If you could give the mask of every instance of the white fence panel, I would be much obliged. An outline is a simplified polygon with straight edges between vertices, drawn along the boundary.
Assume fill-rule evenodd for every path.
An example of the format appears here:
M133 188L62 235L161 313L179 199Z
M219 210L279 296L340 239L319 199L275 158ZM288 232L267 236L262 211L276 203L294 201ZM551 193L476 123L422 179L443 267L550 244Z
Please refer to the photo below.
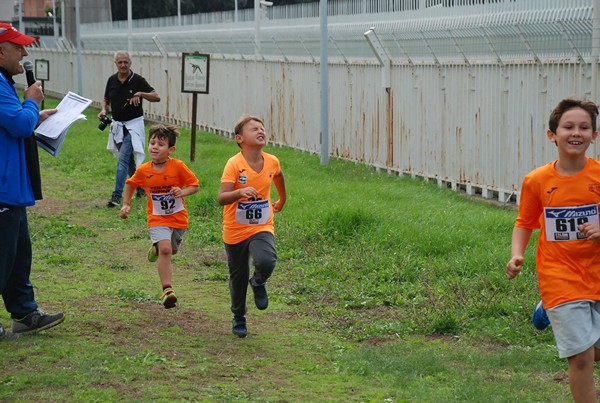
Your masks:
M598 101L598 57L593 57L591 0L550 0L488 1L470 8L448 7L453 1L386 2L382 0L368 4L383 8L391 4L413 5L414 11L396 15L360 15L351 22L336 22L330 31L329 90L329 148L331 155L368 164L377 168L434 181L438 184L503 201L517 193L523 176L533 168L556 158L556 149L545 136L549 111L564 97L572 96ZM318 57L318 28L310 20L302 27L291 29L285 24L300 24L299 19L286 22L264 21L259 54L254 47L254 30L249 23L203 28L169 27L165 30L143 27L133 38L132 69L146 77L162 97L161 102L144 104L148 118L190 127L192 114L192 94L181 93L181 51L211 53L210 94L198 94L197 127L230 137L235 121L244 113L262 116L271 142L315 153L320 151L320 69ZM84 79L82 95L100 103L107 77L115 72L112 53L127 43L126 33L94 31L88 26L82 60ZM77 90L76 56L73 50L30 49L32 59L49 59L51 79L44 84L47 92L58 96ZM376 22L377 32L391 56L391 88L382 87L382 70L362 34ZM158 34L168 52L159 53L152 36ZM348 2L350 12L363 3L359 0ZM596 145L590 153L598 157ZM471 5L471 0L459 1Z
M329 80L330 153L334 156L362 162L378 168L433 180L446 187L469 189L486 197L503 198L518 190L523 175L533 168L556 158L555 149L545 136L549 111L561 99L568 96L589 98L591 93L590 64L557 61L541 65L530 63L470 65L396 64L392 66L390 91L382 87L380 66L373 63L331 63ZM320 80L318 63L307 62L261 61L215 57L211 61L210 94L198 94L197 124L199 128L230 136L237 119L243 112L263 116L271 142L315 153L320 151ZM151 119L190 127L192 114L192 94L181 93L181 56L173 54L164 57L156 54L135 54L132 69L146 77L163 98L160 103L145 103L146 114ZM74 88L76 81L75 55L51 50L34 49L30 52L33 59L49 59L51 78L44 85L49 94L63 95ZM115 72L112 52L85 52L82 59L85 75L83 96L93 99L99 106L107 77Z

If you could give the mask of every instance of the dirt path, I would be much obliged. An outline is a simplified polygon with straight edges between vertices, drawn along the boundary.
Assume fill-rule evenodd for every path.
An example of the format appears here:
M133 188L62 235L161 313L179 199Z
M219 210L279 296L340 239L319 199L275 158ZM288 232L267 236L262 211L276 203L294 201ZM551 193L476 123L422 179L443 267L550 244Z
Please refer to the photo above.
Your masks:
M123 381L118 371L110 372L105 379L91 381L90 387L117 390L124 397L144 400L146 384L151 383L154 390L180 384L184 390L194 384L193 395L174 392L174 396L203 400L207 396L227 400L234 398L281 401L316 400L337 395L320 386L308 388L302 387L308 382L317 385L325 376L339 378L334 367L334 356L345 342L324 331L301 306L288 305L282 302L284 290L278 289L277 271L269 285L271 299L268 311L257 311L249 291L248 327L250 332L246 339L239 339L231 334L231 318L224 251L220 248L205 247L184 241L182 253L174 258L174 284L179 300L178 307L166 311L157 301L160 286L155 265L146 260L148 237L146 228L141 226L139 220L126 222L118 219L116 210L111 211L94 200L80 200L66 203L52 190L46 192L45 199L32 208L30 216L32 231L39 238L47 225L88 233L94 236L77 236L54 251L61 256L77 255L77 264L63 266L49 264L45 273L38 272L34 281L42 283L42 278L52 272L62 271L61 279L54 282L61 288L60 298L45 305L52 309L64 309L68 316L64 324L50 335L72 344L74 350L98 349L89 361L101 360L105 354L125 357L125 363L140 361L153 367L149 374ZM54 260L54 254L43 247L43 251L35 249L36 259L48 262ZM49 288L40 291L40 296L53 291ZM353 387L348 385L347 396L351 396ZM336 388L344 388L344 380Z

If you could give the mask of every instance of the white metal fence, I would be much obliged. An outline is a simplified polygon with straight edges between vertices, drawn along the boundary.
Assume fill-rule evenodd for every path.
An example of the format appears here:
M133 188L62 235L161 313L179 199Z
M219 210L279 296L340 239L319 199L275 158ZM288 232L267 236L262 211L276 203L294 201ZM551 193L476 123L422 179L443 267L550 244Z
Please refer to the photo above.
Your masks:
M545 136L549 112L559 100L570 95L597 101L598 39L594 39L593 0L515 0L455 7L427 7L403 12L361 16L362 22L338 17L330 26L329 97L329 148L332 155L369 164L377 168L436 181L441 185L504 201L516 197L524 173L557 157L555 149ZM118 29L111 33L84 30L82 64L85 81L82 95L100 102L107 77L114 72L113 51L133 43L133 69L147 78L162 96L162 102L144 105L149 118L190 126L192 95L181 93L181 51L211 53L210 94L198 96L198 127L229 136L238 117L245 112L263 116L272 142L316 153L320 150L319 106L320 102L318 24L312 20L272 20L260 28L260 54L256 52L253 28L244 23L172 28L137 29L132 37ZM32 49L32 58L50 60L51 79L44 86L49 93L62 94L76 89L76 55L74 50ZM382 69L362 34L374 26L391 58L390 88L382 87ZM164 48L159 53L157 42Z
M516 0L328 0L328 17L382 13L393 13L414 10L423 10L434 7L451 7L490 4L515 1ZM132 19L133 29L143 28L170 27L181 25L195 26L209 24L254 21L254 9L240 9L226 11L144 19ZM260 9L266 19L272 20L277 19L294 19L319 18L320 2L316 0L312 2L270 7ZM88 31L110 31L114 29L128 29L128 21L122 21L91 23L82 28Z

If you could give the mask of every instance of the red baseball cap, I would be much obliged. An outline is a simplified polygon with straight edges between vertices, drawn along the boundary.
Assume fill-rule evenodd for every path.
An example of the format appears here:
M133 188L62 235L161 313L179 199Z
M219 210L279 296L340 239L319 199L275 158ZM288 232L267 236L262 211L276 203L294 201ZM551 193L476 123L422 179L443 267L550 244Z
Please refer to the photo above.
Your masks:
M30 45L37 39L34 37L28 36L23 34L11 25L6 23L0 23L0 43L7 42L11 42L16 44L25 46Z

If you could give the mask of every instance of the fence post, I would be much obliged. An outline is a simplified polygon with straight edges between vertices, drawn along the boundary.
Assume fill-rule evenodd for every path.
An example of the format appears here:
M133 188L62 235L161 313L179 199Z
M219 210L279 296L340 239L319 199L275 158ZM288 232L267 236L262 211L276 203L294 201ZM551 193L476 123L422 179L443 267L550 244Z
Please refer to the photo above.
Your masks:
M591 101L598 103L598 98L597 100L598 92L597 88L598 86L598 73L600 53L600 0L593 0L592 25L591 58L590 62L591 72ZM596 157L598 159L597 150L599 145L593 144Z
M329 123L328 100L329 91L328 76L328 5L327 0L320 0L320 26L321 32L320 55L320 102L321 100L320 111L321 141L321 152L320 159L321 165L328 165L329 157L329 134L328 129Z
M600 0L594 0L593 5L593 13L592 17L593 21L592 37L591 52L591 59L592 67L591 71L592 79L592 90L591 97L593 102L598 102L597 97L598 93L597 89L598 83L598 66L600 54Z

